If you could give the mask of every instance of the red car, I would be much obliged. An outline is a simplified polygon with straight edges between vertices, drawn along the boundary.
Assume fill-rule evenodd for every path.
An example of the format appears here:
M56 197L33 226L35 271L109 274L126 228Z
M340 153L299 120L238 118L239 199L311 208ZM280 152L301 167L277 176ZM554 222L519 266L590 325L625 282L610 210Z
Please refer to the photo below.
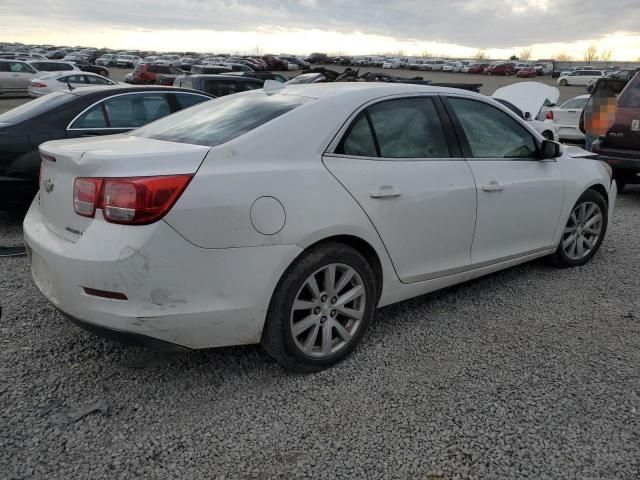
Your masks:
M488 64L474 64L468 68L468 72L466 73L475 74L480 74L484 73L484 70L490 65Z
M532 78L537 77L538 73L536 69L532 67L525 67L527 68L522 68L517 72L516 76L522 78Z
M145 85L148 84L156 84L158 74L175 75L181 75L185 73L178 68L167 65L163 65L150 63L139 63L135 68L133 74L132 83Z
M500 64L496 64L490 67L487 72L488 75L501 75L506 76L515 75L515 71L513 63L502 63Z

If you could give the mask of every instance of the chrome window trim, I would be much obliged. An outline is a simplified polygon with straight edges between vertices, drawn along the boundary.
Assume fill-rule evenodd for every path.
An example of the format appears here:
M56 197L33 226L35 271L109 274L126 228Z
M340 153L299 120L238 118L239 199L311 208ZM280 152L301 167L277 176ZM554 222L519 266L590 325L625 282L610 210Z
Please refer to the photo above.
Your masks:
M70 121L65 130L68 131L82 131L105 130L132 130L140 126L126 127L109 127L77 128L72 128L71 125L86 112L102 102L118 97L128 95L135 95L153 93L163 94L174 93L180 93L200 96L209 99L213 98L194 92L179 92L163 90L153 90L151 91L125 92L100 99L84 109Z

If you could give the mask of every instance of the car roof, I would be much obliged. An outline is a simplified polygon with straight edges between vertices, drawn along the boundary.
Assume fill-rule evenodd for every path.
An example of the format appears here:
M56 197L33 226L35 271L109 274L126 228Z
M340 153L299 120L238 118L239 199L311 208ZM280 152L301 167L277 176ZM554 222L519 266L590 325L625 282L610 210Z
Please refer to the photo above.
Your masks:
M80 96L84 96L106 94L105 96L118 94L121 93L127 93L148 92L161 91L190 93L194 93L214 98L216 97L203 91L169 86L153 85L140 86L130 85L121 85L103 86L98 86L78 87L73 90L73 95Z
M195 74L193 75L185 75L189 78L194 78L217 79L221 79L221 80L225 79L237 81L239 80L245 82L258 82L262 80L251 77L239 75L219 74ZM253 72L245 72L248 73L255 73Z

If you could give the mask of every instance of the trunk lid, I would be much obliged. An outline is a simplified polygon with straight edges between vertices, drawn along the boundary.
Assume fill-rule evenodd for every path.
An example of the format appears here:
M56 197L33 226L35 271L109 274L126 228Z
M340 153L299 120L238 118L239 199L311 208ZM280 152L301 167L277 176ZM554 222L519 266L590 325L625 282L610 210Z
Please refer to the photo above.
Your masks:
M47 142L40 147L40 151L43 156L40 183L40 207L44 223L54 233L63 238L76 243L93 221L102 221L102 212L98 209L95 218L84 217L75 213L73 201L73 184L76 177L128 177L185 174L195 173L210 149L210 147L143 138L123 134L109 136Z
M556 104L560 96L558 88L549 86L539 82L520 82L505 87L499 88L492 96L497 99L502 99L511 103L520 109L525 114L530 113L532 119L537 118L543 106Z

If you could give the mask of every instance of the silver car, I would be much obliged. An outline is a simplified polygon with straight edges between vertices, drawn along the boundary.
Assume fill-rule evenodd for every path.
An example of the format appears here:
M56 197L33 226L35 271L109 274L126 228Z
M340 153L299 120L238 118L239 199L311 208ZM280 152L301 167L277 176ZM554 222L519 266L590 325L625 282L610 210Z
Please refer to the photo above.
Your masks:
M0 59L0 95L15 94L26 94L31 80L38 75L37 70L26 62L18 60Z

